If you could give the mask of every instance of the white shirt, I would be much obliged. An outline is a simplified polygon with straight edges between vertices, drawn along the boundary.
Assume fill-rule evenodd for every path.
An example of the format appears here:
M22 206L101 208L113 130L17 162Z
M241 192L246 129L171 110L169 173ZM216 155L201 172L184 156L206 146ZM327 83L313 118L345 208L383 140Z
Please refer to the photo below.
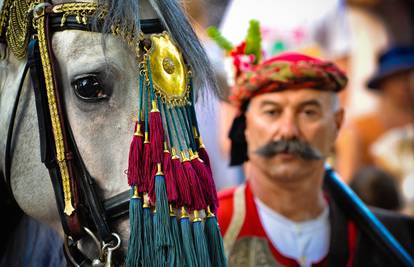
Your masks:
M322 260L328 253L330 236L329 211L328 207L315 219L298 223L290 220L274 211L263 203L259 199L255 198L255 202L258 210L260 220L267 235L276 249L283 255L296 260L302 267L307 267Z

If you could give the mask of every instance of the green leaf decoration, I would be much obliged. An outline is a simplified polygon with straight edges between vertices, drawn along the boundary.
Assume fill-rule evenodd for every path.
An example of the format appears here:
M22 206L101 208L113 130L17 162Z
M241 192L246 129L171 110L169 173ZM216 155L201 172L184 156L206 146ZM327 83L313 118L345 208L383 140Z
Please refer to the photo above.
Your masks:
M246 41L245 54L249 55L251 54L255 55L255 59L254 64L256 64L261 61L260 60L262 55L261 52L261 38L260 25L259 21L255 20L250 20L250 24L246 38Z
M234 47L233 44L224 37L222 35L217 28L218 27L211 26L207 28L207 33L210 38L216 42L218 46L228 52L230 52L233 48Z

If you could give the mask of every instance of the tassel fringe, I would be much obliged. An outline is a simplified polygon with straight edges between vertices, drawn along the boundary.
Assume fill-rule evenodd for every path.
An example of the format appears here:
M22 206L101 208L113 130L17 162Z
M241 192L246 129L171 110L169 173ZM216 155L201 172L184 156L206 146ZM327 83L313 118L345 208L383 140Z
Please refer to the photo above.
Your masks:
M138 116L130 146L128 164L128 183L134 189L130 201L130 238L126 261L126 267L143 266L201 267L220 266L227 267L222 240L216 218L212 212L216 211L218 204L217 194L208 155L198 131L198 127L194 110L194 99L191 76L189 73L186 96L181 99L169 98L160 93L159 83L153 83L150 65L151 48L152 42L143 43L146 52L140 65L139 87ZM194 217L191 221L187 211L194 212ZM181 215L177 220L176 209L181 209ZM200 216L205 210L207 214L206 219ZM165 66L174 71L167 61Z

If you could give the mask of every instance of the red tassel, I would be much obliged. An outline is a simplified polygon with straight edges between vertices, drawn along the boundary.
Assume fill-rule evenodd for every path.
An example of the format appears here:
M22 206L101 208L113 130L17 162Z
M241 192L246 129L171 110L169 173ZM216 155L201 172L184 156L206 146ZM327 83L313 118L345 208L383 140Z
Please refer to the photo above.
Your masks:
M142 168L141 170L142 162L143 136L140 130L140 123L136 122L134 131L134 135L130 145L128 165L128 185L133 186L139 185L142 181Z
M164 162L163 160L165 179L166 186L168 201L170 203L176 203L178 199L178 195L176 182L173 176L172 165L171 159L171 155L168 150L167 148L165 151L164 149Z
M206 151L204 143L202 141L201 135L200 137L198 137L199 144L199 148L198 150L199 156L204 162L208 167L210 169L211 167L209 157L207 151Z
M156 101L152 101L152 109L150 113L149 121L150 133L151 155L151 159L153 163L161 163L163 159L163 148L164 132L162 120L161 115L157 107Z
M177 200L178 205L182 207L182 206L187 207L191 205L192 203L190 190L190 186L186 176L182 165L179 158L175 153L174 148L172 150L172 161L171 159L172 164L171 165L173 174L175 174L175 178L177 187L178 195L178 202Z
M143 155L143 179L142 183L138 186L138 190L140 193L147 192L148 192L149 187L152 176L151 173L151 169L152 164L151 159L151 150L150 143L148 140L148 134L146 131L145 134L144 146L143 150L144 152Z
M207 207L206 202L204 198L203 189L201 184L201 180L197 175L197 174L193 168L191 163L189 159L185 158L184 154L183 157L183 165L186 177L189 182L193 199L193 201L192 205L187 208L191 211L194 210L201 210Z
M155 177L157 172L157 168L156 165L152 165L152 169L150 173L150 177L149 179L147 191L148 193L149 200L151 204L151 205L155 206L156 201L155 186Z
M209 205L212 210L215 211L218 206L218 200L217 193L214 180L211 171L198 156L199 155L195 155L191 157L191 163L198 177L199 177L202 188L207 205ZM191 151L190 154L192 154Z

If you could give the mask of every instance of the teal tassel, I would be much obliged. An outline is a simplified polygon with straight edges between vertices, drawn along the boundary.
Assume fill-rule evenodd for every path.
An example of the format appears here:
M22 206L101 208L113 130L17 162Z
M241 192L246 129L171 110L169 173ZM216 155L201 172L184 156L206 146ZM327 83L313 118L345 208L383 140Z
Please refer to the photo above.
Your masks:
M126 266L129 267L142 266L143 256L142 231L143 216L142 203L142 198L138 195L137 188L133 186L133 191L134 191L133 195L130 200L129 212L130 216L130 235L127 255L126 262Z
M168 266L173 267L181 267L183 258L182 257L182 252L180 235L180 231L176 217L176 216L170 207L170 217L171 235L173 247L170 252L169 257Z
M156 256L159 260L160 265L163 266L167 263L168 259L169 251L171 248L171 243L169 221L169 209L166 190L165 180L163 174L161 170L161 164L157 164L158 170L155 179L156 208L156 211L154 215L154 242L156 250Z
M166 266L167 261L166 263L167 256L166 252L162 246L158 246L155 244L158 236L159 235L157 226L157 221L159 221L159 219L160 215L158 211L154 210L153 216L153 220L154 242L154 246L155 252L154 250L155 255L154 259L155 263L155 266L160 267Z
M143 212L144 225L143 238L143 249L144 259L143 266L153 267L157 267L154 261L154 252L153 235L153 231L151 213L151 209L148 203L148 199L144 199ZM147 198L147 196L144 197Z
M227 262L224 250L224 246L216 216L211 212L208 207L207 213L207 217L205 223L205 234L207 241L210 258L212 266L219 267L227 267Z
M195 249L197 256L198 263L200 267L211 267L208 248L207 246L206 239L204 234L202 220L199 215L199 211L194 211L194 219L192 225L194 237L194 241Z
M181 233L182 241L184 257L185 257L185 266L188 267L198 267L198 263L196 257L195 249L194 249L192 233L190 223L190 221L187 213L183 206L182 210L181 219L180 217Z

